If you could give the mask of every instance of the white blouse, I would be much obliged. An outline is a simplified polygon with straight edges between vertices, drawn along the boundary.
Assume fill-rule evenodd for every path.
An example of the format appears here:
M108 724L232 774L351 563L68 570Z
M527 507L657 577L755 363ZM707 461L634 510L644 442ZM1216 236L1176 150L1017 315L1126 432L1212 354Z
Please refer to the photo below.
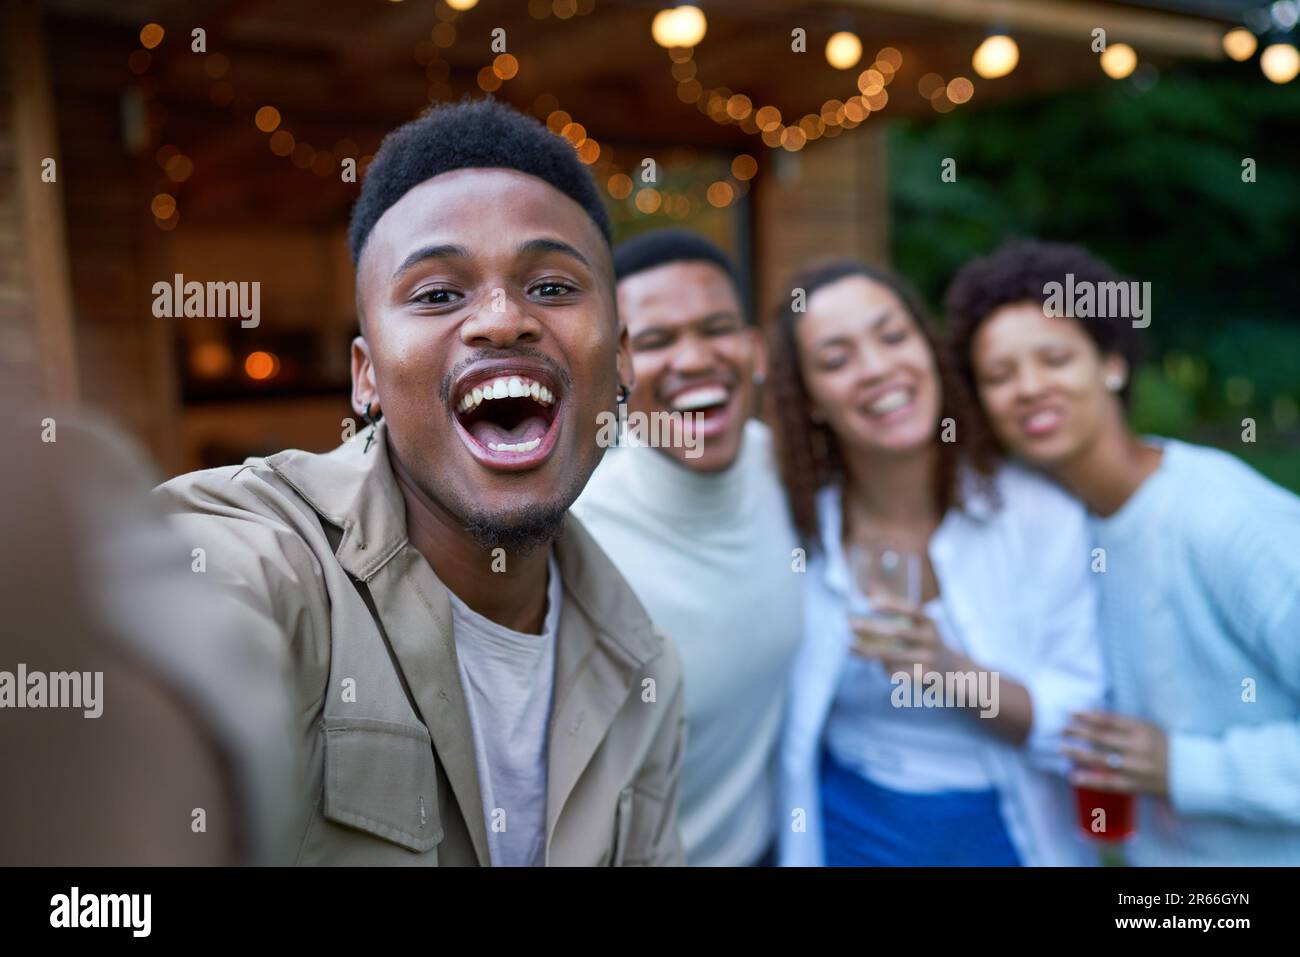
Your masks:
M1020 859L1029 866L1097 863L1077 828L1072 792L1064 775L1069 763L1061 756L1062 732L1072 712L1100 706L1105 691L1097 628L1095 576L1090 572L1091 538L1083 506L1047 479L1008 463L995 476L1001 507L971 485L964 507L950 509L929 543L929 556L938 582L951 643L977 663L1027 687L1034 707L1029 740L1017 747L985 732L972 741L998 793L1002 815ZM827 725L841 687L841 676L853 667L848 616L853 587L841 540L840 489L826 486L817 495L821 550L809 556L804 584L804 639L793 668L781 759L781 799L780 864L819 866L824 860L819 791L821 758L827 741Z
M965 714L952 707L897 707L895 701L900 699L909 705L921 696L910 692L910 682L903 695L895 695L896 685L881 663L852 654L845 662L826 728L826 744L836 761L878 785L897 791L916 793L987 790L994 785L978 746L991 731L979 725L991 721ZM951 624L940 597L925 604L923 611L934 621L942 641L949 647L961 647L953 637Z

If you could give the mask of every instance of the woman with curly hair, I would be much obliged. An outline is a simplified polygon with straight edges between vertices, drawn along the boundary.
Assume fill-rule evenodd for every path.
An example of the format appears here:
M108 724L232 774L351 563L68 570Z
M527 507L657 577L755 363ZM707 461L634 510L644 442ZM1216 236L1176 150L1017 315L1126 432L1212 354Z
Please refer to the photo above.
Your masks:
M957 378L943 369L933 332L918 298L897 278L861 263L839 262L802 271L792 279L777 319L773 374L783 476L797 527L808 552L805 585L805 640L796 662L782 760L783 812L781 863L789 865L1026 865L1086 863L1059 752L1059 735L1070 713L1096 704L1102 693L1085 517L1080 506L1048 481L1013 465L996 466L993 447ZM910 602L873 593L860 573L863 555L897 563L910 554L915 576Z
M1132 282L1082 246L1022 238L964 266L946 294L949 348L960 379L980 401L990 429L1006 451L1071 490L1090 512L1092 544L1106 574L1098 576L1100 635L1114 694L1106 711L1081 711L1066 732L1076 785L1102 805L1102 793L1136 797L1136 832L1126 854L1135 866L1294 866L1300 862L1300 598L1300 498L1259 474L1228 451L1134 432L1126 421L1132 376L1142 360L1144 327L1130 315L1101 315L1077 302L1051 303L1052 292L1118 289Z

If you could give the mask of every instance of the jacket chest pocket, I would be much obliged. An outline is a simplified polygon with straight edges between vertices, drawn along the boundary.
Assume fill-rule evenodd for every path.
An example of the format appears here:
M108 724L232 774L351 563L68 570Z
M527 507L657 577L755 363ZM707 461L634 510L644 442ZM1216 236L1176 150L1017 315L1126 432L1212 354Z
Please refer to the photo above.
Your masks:
M327 828L320 834L323 863L334 862L329 858L340 857L339 863L410 864L437 864L436 848L444 836L439 810L436 762L430 737L423 727L366 718L326 719L322 813L325 819L352 831Z

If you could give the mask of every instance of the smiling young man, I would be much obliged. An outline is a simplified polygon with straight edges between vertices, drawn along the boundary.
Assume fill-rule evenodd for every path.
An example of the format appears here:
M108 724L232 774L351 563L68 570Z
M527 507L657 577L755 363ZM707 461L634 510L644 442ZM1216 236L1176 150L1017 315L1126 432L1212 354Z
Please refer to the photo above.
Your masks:
M680 821L689 864L745 867L769 859L776 824L774 764L789 668L801 632L800 577L793 569L796 541L777 474L769 431L752 416L766 361L762 338L745 316L732 263L713 243L685 230L658 230L621 244L614 255L619 313L629 331L636 386L630 398L628 419L679 416L683 426L649 433L680 438L680 445L664 447L631 446L612 450L574 509L619 567L655 620L674 640L682 654L689 735L682 775Z
M192 546L205 548L208 580L227 587L278 626L307 754L307 782L296 860L303 864L532 865L672 864L683 859L674 811L684 735L679 664L672 645L655 634L634 593L567 510L599 462L598 421L630 380L625 333L617 319L607 217L589 175L566 143L508 107L486 100L438 107L388 135L369 170L349 226L361 330L352 350L353 406L375 425L326 455L292 451L175 479L159 489Z
M1102 636L1114 699L1114 711L1077 714L1067 755L1076 762L1075 783L1092 790L1142 795L1141 817L1131 846L1133 863L1145 865L1300 864L1300 600L1300 501L1224 451L1172 440L1137 436L1125 422L1130 379L1140 353L1131 316L1088 319L1048 315L1049 288L1114 289L1122 277L1078 245L1018 240L962 268L947 295L953 361L976 392L993 431L1008 451L1053 476L1089 507L1097 552L1083 557L1097 574Z

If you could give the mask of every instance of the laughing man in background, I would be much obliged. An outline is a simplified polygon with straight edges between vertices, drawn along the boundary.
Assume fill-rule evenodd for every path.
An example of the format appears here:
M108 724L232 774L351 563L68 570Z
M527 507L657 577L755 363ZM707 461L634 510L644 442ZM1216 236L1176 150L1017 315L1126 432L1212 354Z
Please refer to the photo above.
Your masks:
M681 786L680 825L689 865L746 866L769 862L776 820L774 756L782 720L787 674L800 633L800 579L792 570L792 552L797 543L776 471L770 433L752 414L767 360L761 336L744 314L732 263L713 243L685 230L657 230L632 239L615 250L618 310L629 331L636 384L629 401L631 417L681 416L683 429L660 429L659 435L681 435L681 447L625 447L612 450L574 509L635 590L658 627L674 639L682 656L688 732Z

